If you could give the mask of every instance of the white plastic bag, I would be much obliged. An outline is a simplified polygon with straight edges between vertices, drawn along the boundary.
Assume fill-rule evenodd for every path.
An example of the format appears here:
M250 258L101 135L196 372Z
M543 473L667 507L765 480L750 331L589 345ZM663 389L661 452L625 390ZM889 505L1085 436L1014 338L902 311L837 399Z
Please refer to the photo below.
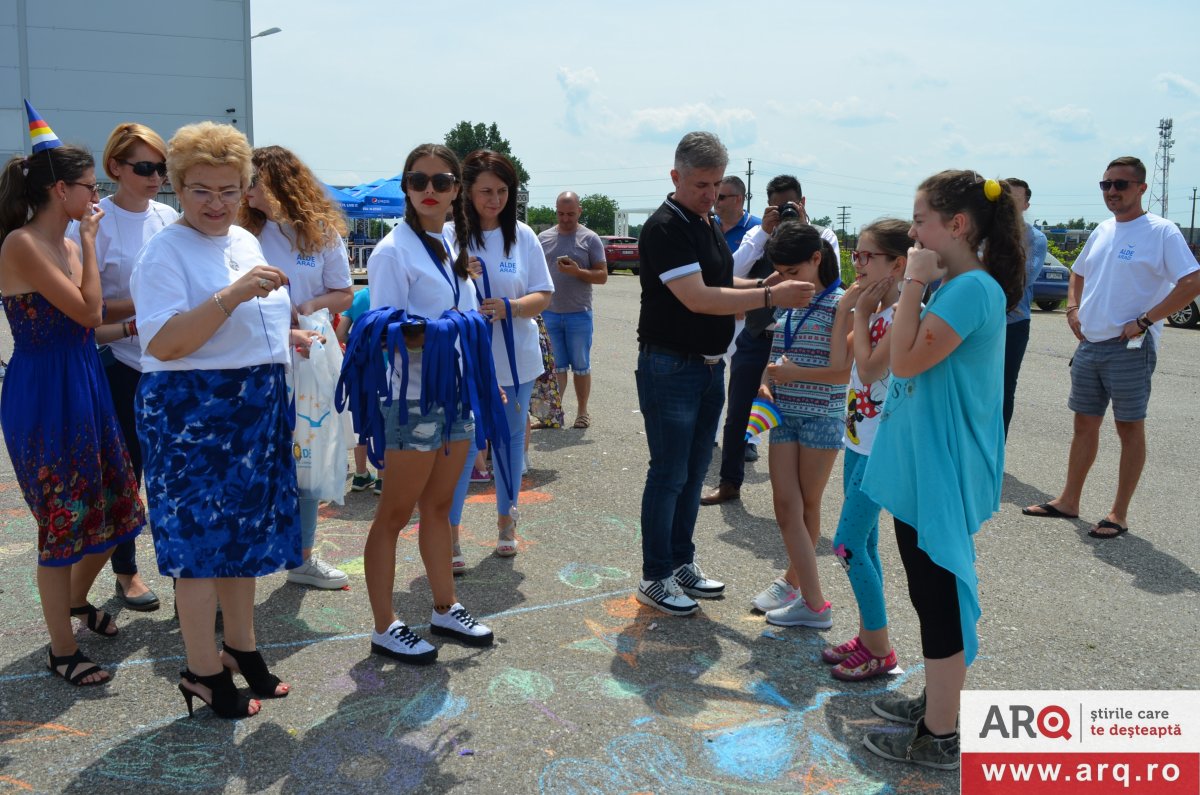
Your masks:
M325 343L314 340L308 357L294 356L292 379L296 406L296 424L294 434L293 453L296 459L297 479L300 496L343 504L348 466L347 447L352 441L345 438L345 418L335 410L334 393L342 362L343 355L333 330L329 311L321 309L311 315L299 317L299 329L316 331L327 339Z

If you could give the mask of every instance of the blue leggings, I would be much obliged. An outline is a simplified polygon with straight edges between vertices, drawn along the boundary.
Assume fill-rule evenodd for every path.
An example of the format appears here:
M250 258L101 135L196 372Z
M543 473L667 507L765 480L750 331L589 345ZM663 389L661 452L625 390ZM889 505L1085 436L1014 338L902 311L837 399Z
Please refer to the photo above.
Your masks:
M513 499L509 500L507 485L499 466L493 466L495 476L497 512L499 516L509 516L517 504L522 471L524 467L524 444L526 428L526 420L534 382L530 381L514 387L504 387L507 398L505 412L510 431L508 469L517 484ZM472 436L470 449L456 488L450 514L450 524L454 526L460 525L469 484L470 473L478 450Z
M847 571L859 608L863 628L872 631L886 628L887 622L883 585L882 568L878 552L879 527L878 520L881 508L862 492L861 488L868 457L847 448L845 452L843 480L844 499L833 544L834 549Z
M315 543L316 528L318 516L319 500L300 497L299 502L299 508L301 531L302 549L311 549Z

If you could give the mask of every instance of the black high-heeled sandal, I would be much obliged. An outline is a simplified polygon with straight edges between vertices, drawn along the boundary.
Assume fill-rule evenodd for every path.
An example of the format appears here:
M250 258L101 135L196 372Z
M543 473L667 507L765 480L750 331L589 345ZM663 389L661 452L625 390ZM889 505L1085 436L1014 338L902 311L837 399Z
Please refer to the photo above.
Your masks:
M270 672L259 650L249 651L240 651L224 644L223 650L232 657L237 664L239 673L244 677L251 690L260 698L285 698L291 690L281 693L277 692L278 685L284 684L280 678Z
M211 700L206 699L199 693L188 688L181 682L178 686L185 699L188 709L189 717L193 717L193 699L198 698L205 703L220 717L226 719L237 719L251 716L250 710L251 698L240 695L234 685L230 670L223 667L220 673L208 676L199 676L186 669L180 671L180 677L188 682L210 688Z
M82 606L70 608L70 616L75 617L83 617L88 629L104 638L114 638L119 634L112 620L112 616L106 612L100 610L90 603L86 603ZM114 632L107 632L109 625L113 625Z

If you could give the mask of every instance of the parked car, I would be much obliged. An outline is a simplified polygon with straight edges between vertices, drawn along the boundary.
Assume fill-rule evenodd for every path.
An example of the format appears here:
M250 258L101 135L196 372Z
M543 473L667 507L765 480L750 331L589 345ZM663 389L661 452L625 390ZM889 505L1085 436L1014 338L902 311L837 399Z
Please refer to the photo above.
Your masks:
M1192 328L1200 326L1200 307L1198 307L1198 302L1194 300L1190 304L1179 311L1167 317L1167 323L1173 326Z
M1058 308L1067 296L1067 291L1070 274L1070 270L1051 254L1047 254L1044 266L1041 273L1033 284L1033 295L1032 300L1042 311L1052 311Z
M636 238L616 236L601 236L605 251L608 273L618 269L626 269L635 274L639 274L639 253Z

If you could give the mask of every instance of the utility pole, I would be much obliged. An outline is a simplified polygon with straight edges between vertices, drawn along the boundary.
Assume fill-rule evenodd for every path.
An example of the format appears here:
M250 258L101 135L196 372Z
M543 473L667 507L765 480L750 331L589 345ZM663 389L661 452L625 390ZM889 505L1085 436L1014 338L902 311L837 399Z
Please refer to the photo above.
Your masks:
M1193 246L1193 241L1195 229L1195 218L1197 195L1197 188L1193 188L1191 221L1189 229L1189 246Z
M1158 185L1158 193L1154 193L1154 187L1152 183L1150 205L1152 206L1157 202L1159 206L1159 215L1166 219L1168 210L1168 190L1169 166L1174 159L1170 152L1175 142L1172 137L1173 125L1173 118L1161 118L1159 124L1159 147L1156 153L1155 162L1154 184Z
M838 206L840 229L843 239L845 238L847 225L849 218L849 210L853 208L849 206Z
M752 207L751 202L753 195L751 191L751 184L752 176L754 172L752 168L752 160L748 158L747 163L747 169L746 173L747 179L746 183L747 187L745 209L752 212L751 207Z

